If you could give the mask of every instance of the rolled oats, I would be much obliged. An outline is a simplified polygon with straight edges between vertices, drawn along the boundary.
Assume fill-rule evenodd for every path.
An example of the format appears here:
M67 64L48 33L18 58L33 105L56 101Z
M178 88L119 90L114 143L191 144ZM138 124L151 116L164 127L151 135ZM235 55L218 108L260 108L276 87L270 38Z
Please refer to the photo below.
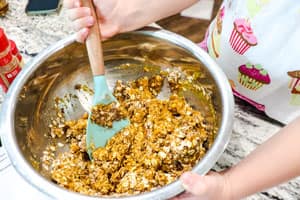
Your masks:
M44 154L44 166L51 169L51 176L54 182L70 190L90 195L113 195L118 194L127 195L150 191L156 188L161 187L174 181L185 171L190 170L205 154L207 150L206 146L211 146L213 139L214 129L205 127L204 118L200 112L189 106L185 99L176 93L180 88L180 73L175 72L168 74L162 73L151 78L145 77L126 83L117 80L115 87L114 95L120 103L120 107L126 111L126 115L130 120L130 125L122 130L111 138L105 147L100 147L93 152L93 162L89 160L86 153L85 138L88 114L77 120L64 122L62 126L60 121L54 120L50 127L52 137L65 137L69 146L69 151L60 154L55 158L50 157L47 150ZM168 80L172 90L172 94L169 100L160 100L156 98L162 87L164 78ZM97 116L93 120L104 122L111 116ZM103 106L97 106L98 111L110 114ZM103 124L110 128L111 124ZM52 152L54 148L47 149Z

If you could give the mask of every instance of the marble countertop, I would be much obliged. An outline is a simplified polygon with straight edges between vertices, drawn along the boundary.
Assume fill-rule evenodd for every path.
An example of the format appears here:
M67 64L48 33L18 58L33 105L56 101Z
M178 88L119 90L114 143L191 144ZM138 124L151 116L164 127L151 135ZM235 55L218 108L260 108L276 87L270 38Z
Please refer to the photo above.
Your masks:
M35 16L29 17L24 12L26 1L16 0L10 0L10 10L5 18L0 18L0 27L4 28L8 36L15 41L26 62L27 62L45 48L72 33L72 29L63 8L60 13L48 16ZM235 106L234 123L231 141L230 142L226 150L219 160L214 168L218 170L226 168L238 162L264 141L273 135L281 128L281 124L270 119L261 113L256 112L249 106L237 100ZM246 199L250 200L272 199L279 200L295 200L300 198L300 178L296 178L296 179L271 189L251 196Z

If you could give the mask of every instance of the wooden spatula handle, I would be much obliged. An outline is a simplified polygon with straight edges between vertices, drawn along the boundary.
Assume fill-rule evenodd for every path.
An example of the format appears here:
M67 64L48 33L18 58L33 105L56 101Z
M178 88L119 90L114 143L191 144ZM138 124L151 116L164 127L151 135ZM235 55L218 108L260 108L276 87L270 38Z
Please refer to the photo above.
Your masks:
M103 75L105 73L104 64L103 53L101 41L100 28L98 24L97 16L96 14L94 5L92 0L82 0L83 6L85 7L89 7L91 10L92 15L95 20L95 21L94 25L90 28L90 32L88 37L86 41L86 46L91 67L93 75L95 76L99 75Z

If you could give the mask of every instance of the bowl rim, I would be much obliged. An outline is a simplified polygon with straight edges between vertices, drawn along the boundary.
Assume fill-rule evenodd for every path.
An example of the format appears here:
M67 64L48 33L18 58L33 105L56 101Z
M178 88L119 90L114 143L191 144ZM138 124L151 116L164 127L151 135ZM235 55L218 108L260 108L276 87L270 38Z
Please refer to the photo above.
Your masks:
M170 198L184 191L179 179L170 184L152 191L130 196L118 197L94 197L70 191L50 182L41 175L35 171L23 156L17 144L14 129L14 115L16 107L15 103L21 91L22 87L36 69L54 53L75 42L76 36L73 34L59 41L45 49L29 62L16 78L11 85L3 103L2 107L0 127L0 135L3 140L3 144L10 160L16 171L30 184L43 193L55 199L71 199L75 200L84 199L90 200L101 199L113 200L114 199L130 200L147 199L165 199ZM175 33L166 30L158 29L153 29L149 30L145 29L143 30L135 31L125 34L138 34L150 36L167 41L185 49L199 60L206 66L206 70L210 73L216 84L221 94L222 110L222 117L218 134L212 146L200 162L194 167L192 171L202 175L206 174L215 164L226 148L230 139L233 122L234 104L232 90L223 71L209 55L197 45L188 39Z

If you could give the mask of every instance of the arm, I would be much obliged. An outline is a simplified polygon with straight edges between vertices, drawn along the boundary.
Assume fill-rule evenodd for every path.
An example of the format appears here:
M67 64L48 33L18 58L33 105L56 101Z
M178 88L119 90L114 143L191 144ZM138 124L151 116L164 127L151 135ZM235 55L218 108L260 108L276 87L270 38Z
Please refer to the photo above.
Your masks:
M139 26L139 28L159 20L175 14L190 6L198 1L199 0L166 0L160 1L156 0L152 1L146 0L130 0L132 1L127 1L127 6L125 9L125 13L127 12L126 16L129 16L127 23L132 24L134 24L135 28L134 29Z
M183 174L180 179L184 188L190 193L185 193L172 200L181 200L194 199L217 200L221 199L226 200L233 200L240 199L263 190L284 182L290 179L300 175L300 117L281 130L267 141L261 145L243 160L235 166L220 173L211 172L204 176L189 172Z
M125 32L137 29L163 18L164 18L177 13L193 4L199 0L155 0L151 1L147 0L109 0L111 1L103 0L94 0L100 26L101 26L101 32L102 38L107 38L121 32ZM89 8L81 7L82 4L80 0L64 0L64 6L69 9L69 17L73 24L75 31L77 31L77 41L83 42L88 35L89 29L95 22L91 15Z
M270 139L259 147L241 162L234 167L228 170L225 174L231 186L231 193L235 200L271 187L284 182L290 179L300 175L300 118L299 118L281 130Z

